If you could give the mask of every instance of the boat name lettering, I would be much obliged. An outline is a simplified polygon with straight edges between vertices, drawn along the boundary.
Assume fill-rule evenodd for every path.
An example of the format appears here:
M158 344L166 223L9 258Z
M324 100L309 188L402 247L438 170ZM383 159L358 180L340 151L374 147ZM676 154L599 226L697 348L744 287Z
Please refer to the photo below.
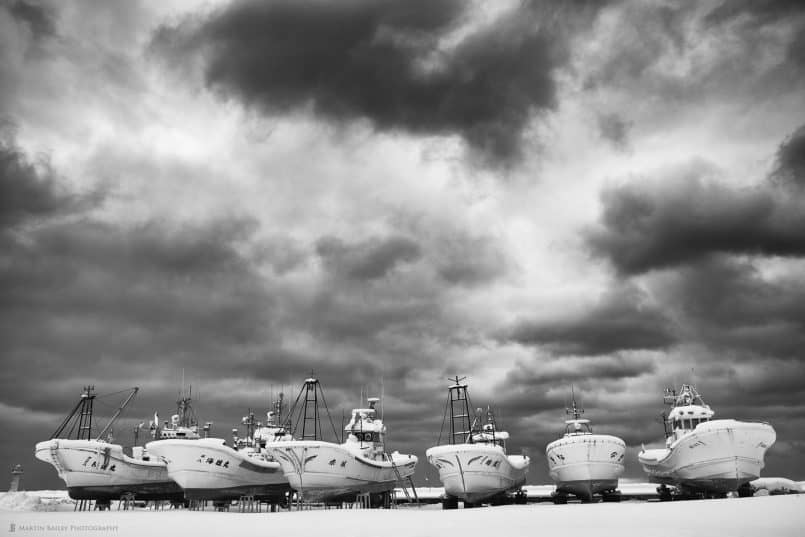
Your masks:
M213 463L217 466L225 468L229 468L229 461L222 459L216 459L212 457L209 457L203 454L195 461L199 463L204 463L212 465Z
M98 465L97 461L92 461L92 464L88 464L93 457L91 456L86 458L82 464L83 467L96 468L103 470L107 470L112 472L116 471L116 465L114 464L108 467L108 463L100 466Z

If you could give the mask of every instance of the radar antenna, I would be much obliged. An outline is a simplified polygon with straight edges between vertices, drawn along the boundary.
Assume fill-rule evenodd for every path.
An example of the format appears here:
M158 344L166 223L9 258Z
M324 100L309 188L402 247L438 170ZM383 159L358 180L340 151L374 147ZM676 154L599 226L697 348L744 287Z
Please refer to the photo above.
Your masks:
M579 407L576 402L575 398L574 389L573 385L571 385L571 392L572 408L566 408L566 415L572 415L574 420L580 419L582 414L584 413L584 409Z

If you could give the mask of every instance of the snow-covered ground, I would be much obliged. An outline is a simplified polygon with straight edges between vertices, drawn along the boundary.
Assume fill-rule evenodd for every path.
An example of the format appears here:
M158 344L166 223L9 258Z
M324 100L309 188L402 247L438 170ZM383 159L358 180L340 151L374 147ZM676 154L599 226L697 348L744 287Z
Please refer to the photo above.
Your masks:
M155 511L148 510L92 512L0 511L0 532L7 535L113 535L117 536L168 535L191 535L195 537L224 534L341 537L360 537L364 536L407 537L459 535L463 537L484 536L493 533L501 537L552 535L589 535L598 537L707 536L802 536L805 532L805 495L793 495L715 500L661 502L637 502L555 505L548 503L442 511L437 504L424 507L404 507L394 510L320 510L267 513L251 513L173 510ZM41 506L49 496L27 493L26 498L39 498ZM5 494L0 501L9 501Z
M69 497L66 490L42 490L38 491L0 493L0 511L73 511L75 504Z
M775 491L787 493L791 491L805 492L805 482L796 482L787 478L773 477L766 477L762 478L758 478L750 483L756 491L760 491L765 490L771 492Z

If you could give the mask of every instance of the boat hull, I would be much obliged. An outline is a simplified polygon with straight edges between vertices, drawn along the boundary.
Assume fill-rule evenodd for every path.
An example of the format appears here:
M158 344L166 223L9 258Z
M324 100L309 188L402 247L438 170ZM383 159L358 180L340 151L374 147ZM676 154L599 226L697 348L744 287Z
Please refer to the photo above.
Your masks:
M555 483L558 493L572 494L584 500L591 500L593 495L615 490L618 486L618 478L624 473L625 442L611 435L590 435L573 435L564 437L547 445L546 450L550 476Z
M398 477L404 479L412 475L418 460L417 456L393 454L394 466L388 461L376 461L365 458L339 444L317 441L291 441L266 444L266 450L281 465L284 474L293 489L299 492L304 500L321 501L351 500L359 493L380 493L392 491L398 483Z
M283 501L290 489L287 479L283 476L280 465L261 456L249 456L245 451L237 451L226 445L223 439L206 438L192 441L176 440L159 440L147 444L146 448L152 456L158 458L167 465L167 473L182 489L186 499L217 500L227 500L236 499L242 496L253 496L257 499L272 501Z
M133 494L138 500L181 500L184 496L182 490L168 475L165 464L152 460L140 460L127 456L120 445L90 440L76 440L54 439L38 443L35 448L35 457L55 467L60 477L65 483L71 498L81 500L116 500L127 494Z
M432 447L426 451L427 461L439 471L439 477L444 487L447 496L458 498L466 502L477 503L518 488L524 484L530 461L526 456L507 456L501 447L481 444L456 444Z
M763 423L751 423L732 420L713 420L699 425L692 431L674 442L669 449L644 450L638 454L639 461L652 482L673 485L696 491L723 493L734 491L746 483L758 478L764 465L765 452L776 441L776 433L770 425Z

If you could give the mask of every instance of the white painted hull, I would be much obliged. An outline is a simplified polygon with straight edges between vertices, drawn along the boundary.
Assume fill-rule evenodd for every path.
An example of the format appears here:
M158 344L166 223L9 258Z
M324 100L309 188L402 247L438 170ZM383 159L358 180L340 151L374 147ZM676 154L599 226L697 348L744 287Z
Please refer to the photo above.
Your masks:
M680 438L667 449L644 450L637 457L651 481L711 492L731 492L742 485L759 477L764 461L765 452L776 441L776 433L770 425L763 423L752 423L733 420L714 420L697 425L695 430Z
M618 479L624 472L625 443L619 438L608 435L589 434L566 436L547 445L546 450L550 476L556 484L557 491L572 494L583 499L591 499L594 494L616 490L618 485Z
M403 479L413 474L418 458L413 455L393 454L397 472L389 461L376 461L365 458L339 444L317 441L293 441L289 442L267 443L266 450L282 467L282 471L293 489L297 491L307 500L327 500L353 497L357 494L367 492L374 493L391 491L397 484L398 476Z
M123 494L132 493L139 499L182 499L182 490L169 478L165 464L154 460L141 460L130 457L124 453L120 445L90 440L77 440L53 439L36 444L35 454L37 458L54 466L66 485L71 498L78 499L111 500L120 498Z
M164 461L167 466L167 473L184 491L185 497L189 499L223 500L238 498L242 496L253 496L263 499L282 499L290 489L288 482L283 475L279 464L261 457L248 456L246 452L233 450L221 439L208 438L190 441L180 440L158 440L145 445L151 456Z
M473 503L479 502L520 487L524 484L530 461L526 456L507 456L501 447L482 444L455 444L429 448L426 453L429 463L438 469L440 479L447 495Z

